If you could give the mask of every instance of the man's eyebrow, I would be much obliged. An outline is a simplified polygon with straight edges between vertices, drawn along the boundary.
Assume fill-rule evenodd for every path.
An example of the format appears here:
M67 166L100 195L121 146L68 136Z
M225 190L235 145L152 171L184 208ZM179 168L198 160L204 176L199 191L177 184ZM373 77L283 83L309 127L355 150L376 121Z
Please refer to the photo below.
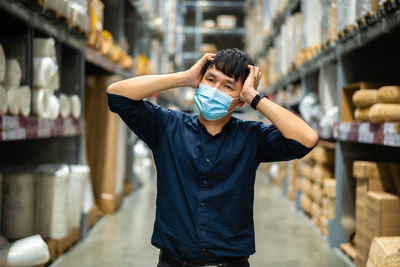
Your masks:
M210 76L215 78L216 76L214 73L210 72L209 71L206 75L206 76Z
M225 82L231 84L231 85L235 85L235 82L232 80L225 79Z

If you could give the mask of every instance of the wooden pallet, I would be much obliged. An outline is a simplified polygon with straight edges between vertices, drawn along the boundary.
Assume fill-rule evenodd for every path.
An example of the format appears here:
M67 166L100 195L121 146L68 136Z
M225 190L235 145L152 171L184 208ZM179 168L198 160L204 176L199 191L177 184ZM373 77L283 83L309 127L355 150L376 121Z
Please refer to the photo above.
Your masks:
M52 262L63 255L66 252L75 244L79 242L80 238L80 227L77 227L69 234L66 237L58 239L50 239L46 240L46 242L48 246L50 254L50 262Z
M356 250L354 246L349 243L341 243L339 247L348 257L354 261L356 257Z
M91 229L101 218L104 215L102 211L95 205L94 205L92 209L89 211L88 216L88 229Z

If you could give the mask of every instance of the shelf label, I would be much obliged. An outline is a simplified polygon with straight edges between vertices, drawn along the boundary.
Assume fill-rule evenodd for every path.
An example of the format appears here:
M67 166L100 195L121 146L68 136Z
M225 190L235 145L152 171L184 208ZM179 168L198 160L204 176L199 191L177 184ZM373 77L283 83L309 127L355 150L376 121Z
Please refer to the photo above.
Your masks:
M19 128L15 129L12 129L6 130L2 132L2 139L3 141L14 140L26 139L26 130L23 128Z
M348 136L351 131L351 127L352 127L350 123L340 123L339 126L339 139L342 140L348 140L349 138Z
M19 128L19 118L15 116L3 116L2 119L2 129L5 130L9 130L13 129L14 130Z
M39 138L48 137L52 136L51 135L51 121L47 119L38 118L38 134Z
M74 126L73 122L71 118L68 118L64 119L63 123L64 133L62 134L67 135L74 135L76 134L75 125Z
M384 123L384 134L395 134L395 135L399 134L398 129L399 125L398 123L390 122L386 122L388 123Z
M369 143L373 143L374 137L374 133L370 132L370 123L361 123L359 127L359 132L358 141L360 142Z
M384 145L399 147L400 147L400 135L396 134L385 134L384 137Z

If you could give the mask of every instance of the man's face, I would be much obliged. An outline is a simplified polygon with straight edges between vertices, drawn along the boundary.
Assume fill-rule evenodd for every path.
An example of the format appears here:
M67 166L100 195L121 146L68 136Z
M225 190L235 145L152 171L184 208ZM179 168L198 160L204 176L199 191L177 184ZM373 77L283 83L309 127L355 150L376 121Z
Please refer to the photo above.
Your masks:
M216 69L214 66L208 68L200 82L201 83L205 84L218 89L223 92L229 95L233 98L238 98L242 89L242 84L241 80L237 81L232 77L227 76L222 72ZM239 101L241 99L235 99L227 110L230 111L237 106L241 106L245 103Z

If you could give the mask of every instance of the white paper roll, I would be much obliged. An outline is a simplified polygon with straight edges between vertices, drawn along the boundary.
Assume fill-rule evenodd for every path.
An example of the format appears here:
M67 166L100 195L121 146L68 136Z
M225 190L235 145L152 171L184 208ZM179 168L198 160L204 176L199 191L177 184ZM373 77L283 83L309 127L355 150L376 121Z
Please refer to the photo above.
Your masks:
M93 190L92 181L90 175L90 170L87 178L85 182L84 196L83 205L83 213L88 214L89 212L93 207L95 203Z
M17 241L1 250L0 251L0 266L29 266L43 264L49 262L50 256L47 244L44 241L39 235L35 235Z
M5 174L4 180L3 212L3 235L9 239L20 239L32 235L34 232L34 211L35 189L35 182L34 175L30 173L24 173L20 174Z
M38 88L44 88L57 89L59 86L58 70L58 66L53 58L47 57L37 57L35 58L34 59L34 86Z
M68 234L67 213L67 198L69 173L68 166L64 165L57 165L52 164L48 165L43 165L38 168L36 203L36 232L45 238L63 238Z
M60 94L60 113L62 118L66 118L70 116L71 114L71 104L70 100L68 96L64 94Z
M0 114L6 114L8 109L8 94L6 89L0 85Z
M6 66L6 61L5 54L3 48L3 47L0 43L0 82L3 82L5 76Z
M31 109L31 91L29 87L27 86L22 86L18 89L19 99L19 105L20 105L19 109L21 114L25 117L29 116Z
M72 106L72 114L75 119L76 119L80 118L81 112L81 103L80 99L78 95L72 95L71 94L70 99Z
M35 114L41 118L48 119L50 116L50 93L45 89L34 90L33 106L33 110L34 114Z
M3 82L3 86L7 88L16 88L20 86L20 85L22 74L20 65L17 59L13 58L14 59L7 59L6 62L6 69L4 78Z
M60 102L58 98L54 95L52 93L49 98L50 111L49 118L54 120L58 118L60 113Z
M8 100L8 112L12 115L18 115L20 111L20 96L18 90L18 88L11 88L7 90Z
M54 38L35 38L34 41L34 47L33 56L36 57L49 57L54 58L56 57L56 53L55 42Z

